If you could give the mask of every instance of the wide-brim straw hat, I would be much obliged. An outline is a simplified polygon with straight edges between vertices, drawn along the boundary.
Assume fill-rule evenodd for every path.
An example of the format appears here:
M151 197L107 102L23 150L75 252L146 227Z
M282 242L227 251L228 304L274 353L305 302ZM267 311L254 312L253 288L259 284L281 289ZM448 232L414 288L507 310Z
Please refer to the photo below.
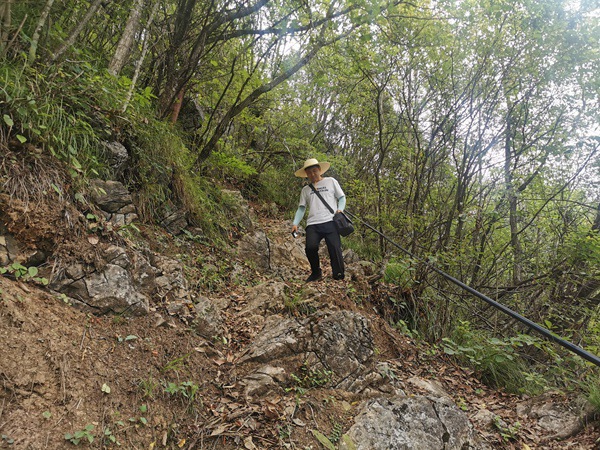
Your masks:
M307 159L304 163L303 167L295 172L295 177L306 178L307 176L305 170L306 168L314 166L319 166L321 170L321 174L325 173L329 169L331 165L329 162L320 162L314 158L310 158L312 159Z

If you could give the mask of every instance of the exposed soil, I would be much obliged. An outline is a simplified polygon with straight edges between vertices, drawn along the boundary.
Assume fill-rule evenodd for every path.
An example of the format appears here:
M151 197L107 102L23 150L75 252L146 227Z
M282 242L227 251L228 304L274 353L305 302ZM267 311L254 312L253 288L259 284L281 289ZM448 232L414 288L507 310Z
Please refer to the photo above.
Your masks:
M157 301L148 317L98 317L82 313L42 286L0 276L0 449L63 449L76 447L102 449L237 449L322 448L310 430L319 430L326 436L336 436L348 429L361 399L344 392L321 388L300 389L292 383L259 402L246 399L238 382L253 367L236 365L261 326L235 314L246 306L242 288L222 278L209 285L201 283L200 269L193 261L212 261L234 267L233 252L206 247L192 241L174 238L158 228L142 227L141 233L147 246L170 256L185 254L191 280L202 294L228 305L223 313L229 333L209 341L198 336L183 319L168 314L167 305ZM310 306L357 310L370 319L379 360L388 362L396 378L409 394L418 394L420 390L407 380L415 376L437 381L472 418L484 406L515 428L512 436L495 427L479 431L482 438L495 448L598 449L599 425L590 424L573 437L559 442L551 440L537 424L517 417L515 405L523 399L484 386L468 371L456 366L452 361L393 329L386 323L383 299L387 286L363 280L336 282L327 277L316 285L327 294L328 304ZM14 212L12 224L22 242L45 240L49 234L64 246L63 256L83 251L93 261L93 250L85 234L57 226L65 220L65 204L40 203L44 216L53 220L25 223L22 206L5 195L1 206ZM248 284L257 284L271 277L239 261ZM271 235L288 235L288 228L282 221L262 219L264 229ZM306 314L301 308L291 309L282 304L278 313L285 316ZM302 289L302 279L284 280L293 293ZM299 373L299 367L285 367L288 373ZM75 211L69 220L77 220Z

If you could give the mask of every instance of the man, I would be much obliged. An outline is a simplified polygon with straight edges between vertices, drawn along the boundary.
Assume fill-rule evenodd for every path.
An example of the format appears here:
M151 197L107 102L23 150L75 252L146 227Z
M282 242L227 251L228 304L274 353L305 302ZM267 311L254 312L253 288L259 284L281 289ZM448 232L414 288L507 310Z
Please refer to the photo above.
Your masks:
M322 239L326 241L332 269L333 278L337 280L344 280L344 264L341 246L341 240L333 220L333 214L311 187L311 185L317 190L325 202L331 206L331 210L343 211L346 203L346 198L338 182L334 178L321 176L331 167L329 162L321 162L313 158L305 161L303 167L295 172L296 177L308 178L310 184L303 187L300 197L299 205L293 221L292 233L297 233L298 225L304 216L307 205L309 210L306 229L306 240L305 247L306 255L311 267L311 273L306 282L316 281L322 278L322 272L318 255L319 245Z

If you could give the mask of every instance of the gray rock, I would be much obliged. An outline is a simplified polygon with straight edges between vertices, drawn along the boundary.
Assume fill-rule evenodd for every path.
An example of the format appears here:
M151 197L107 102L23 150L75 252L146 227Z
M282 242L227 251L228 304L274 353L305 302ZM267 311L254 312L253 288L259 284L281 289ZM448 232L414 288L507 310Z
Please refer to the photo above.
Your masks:
M517 406L517 414L521 417L536 420L539 426L546 431L552 433L550 439L556 440L565 439L577 433L583 429L583 424L587 421L584 419L593 413L593 407L585 401L570 401L566 402L560 395L556 399L551 392L541 396L529 399Z
M116 213L125 206L132 204L132 198L128 190L122 183L115 181L106 181L98 179L91 180L91 196L93 201L99 208L108 213Z
M347 311L338 311L334 312L320 312L301 320L283 319L278 316L271 316L264 325L263 332L255 339L248 352L239 362L275 363L280 359L298 357L311 370L323 373L327 372L332 374L329 386L354 392L360 392L375 383L379 383L384 379L375 371L373 357L374 353L373 342L368 320L358 313Z
M189 224L187 218L187 211L182 209L171 212L161 220L161 225L165 227L170 234L176 235L180 234Z
M222 190L226 205L228 218L230 219L231 224L238 226L242 230L246 232L251 231L254 229L255 218L247 201L243 197L240 191L234 190Z
M287 376L284 369L280 367L267 366L263 366L255 372L246 376L241 382L241 384L244 388L244 393L246 397L259 397L273 391L280 391L279 383L284 382L287 378Z
M391 398L377 398L367 401L354 421L354 424L347 433L357 450L444 450L477 448L473 438L472 430L466 414L448 399L434 399L421 396L400 396ZM346 449L351 448L342 442L340 449Z
M194 328L198 334L207 339L211 339L215 336L221 336L223 333L223 321L218 307L206 297L201 296L194 306L195 313L195 317L193 320Z
M114 141L112 142L105 142L103 143L107 153L107 158L109 165L112 170L114 178L117 179L121 176L124 170L129 159L129 155L126 148L119 142Z
M239 240L237 249L238 255L241 259L252 263L260 269L266 270L271 268L270 259L271 255L270 248L270 242L263 230L257 230L249 234L246 234Z

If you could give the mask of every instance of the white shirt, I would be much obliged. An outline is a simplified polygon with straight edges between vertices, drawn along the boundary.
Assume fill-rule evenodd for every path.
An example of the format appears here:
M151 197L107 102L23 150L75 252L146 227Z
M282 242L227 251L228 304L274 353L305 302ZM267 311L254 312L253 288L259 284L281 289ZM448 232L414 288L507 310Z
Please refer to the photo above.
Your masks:
M332 221L334 213L330 212L320 199L314 192L309 185L303 187L300 197L299 207L308 207L309 213L306 226ZM325 177L316 183L315 187L319 192L325 201L330 205L331 209L335 212L337 208L337 199L345 195L336 179L329 177Z

